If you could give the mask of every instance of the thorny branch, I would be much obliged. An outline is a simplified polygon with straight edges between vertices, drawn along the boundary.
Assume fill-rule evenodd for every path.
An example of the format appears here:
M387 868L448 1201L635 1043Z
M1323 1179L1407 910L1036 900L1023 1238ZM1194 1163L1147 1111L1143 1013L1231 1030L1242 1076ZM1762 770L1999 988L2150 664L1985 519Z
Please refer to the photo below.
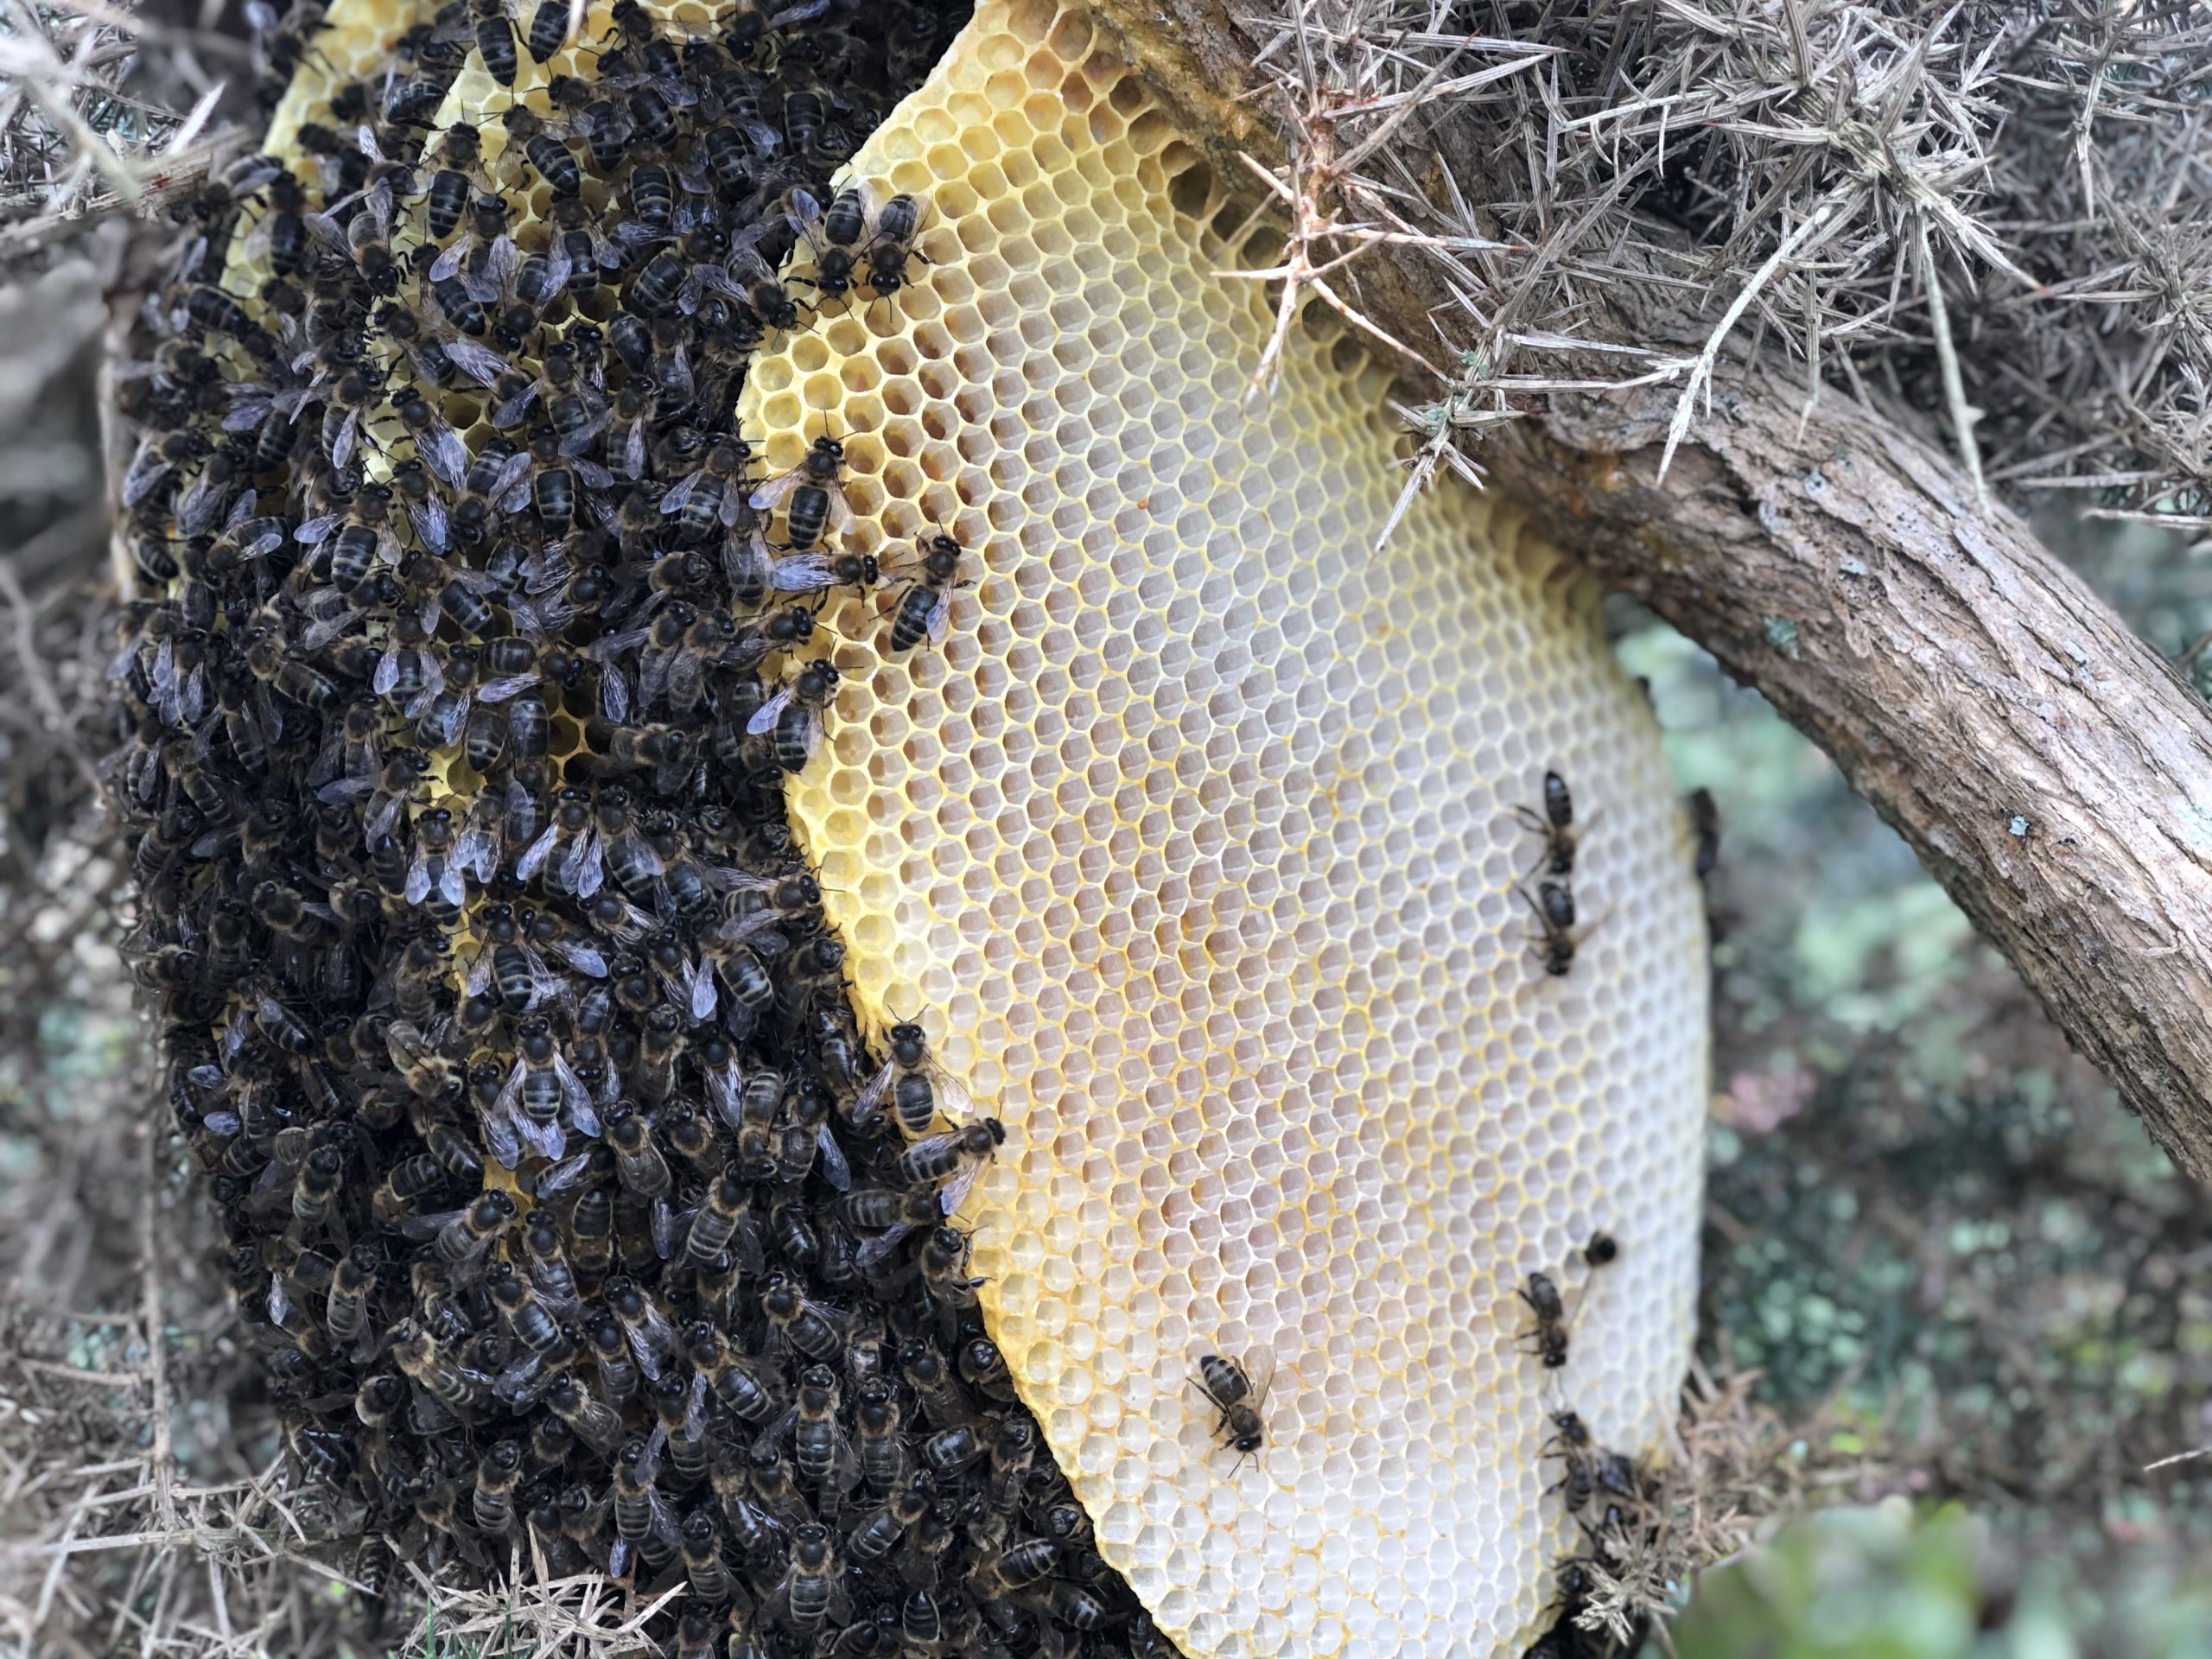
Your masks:
M1808 408L1826 375L1942 415L1968 475L2094 490L2107 508L2212 519L2212 188L2204 92L2212 81L2212 19L2176 0L2132 7L2074 0L2005 7L1916 0L1702 0L1699 4L1490 3L1470 13L1427 0L1311 0L1231 12L1192 0L1170 9L1211 68L1210 41L1234 34L1268 118L1255 136L1230 130L1286 210L1288 254L1273 270L1287 318L1309 289L1375 333L1381 296L1320 291L1321 268L1380 245L1350 241L1340 224L1384 226L1430 304L1427 328L1389 339L1405 362L1450 361L1431 336L1469 354L1417 412L1424 477L1460 442L1604 374L1592 355L1638 346L1681 387L1667 462L1705 404L1724 355L1784 354L1803 375Z

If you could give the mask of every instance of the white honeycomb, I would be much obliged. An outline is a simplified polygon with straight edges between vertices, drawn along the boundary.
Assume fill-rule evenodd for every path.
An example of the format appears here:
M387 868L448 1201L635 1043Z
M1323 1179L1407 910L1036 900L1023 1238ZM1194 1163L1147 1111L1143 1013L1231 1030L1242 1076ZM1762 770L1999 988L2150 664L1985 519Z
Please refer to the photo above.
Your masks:
M1539 1454L1547 1408L1572 1404L1609 1445L1652 1449L1672 1416L1691 1334L1706 1069L1705 935L1688 844L1649 715L1600 639L1593 593L1503 512L1456 486L1427 493L1381 556L1370 550L1402 481L1377 376L1345 342L1299 336L1268 399L1242 402L1270 327L1266 294L1210 274L1253 259L1215 233L1221 203L1151 99L1073 5L988 0L943 66L866 145L849 171L876 190L933 193L916 288L842 308L753 367L741 418L782 468L827 424L846 442L856 546L889 554L939 520L970 550L944 645L893 658L883 594L831 607L843 681L824 748L790 792L868 1020L920 1015L941 1058L1011 1135L968 1211L992 1330L1097 1527L1101 1549L1192 1656L1515 1653L1542 1627L1552 1566L1573 1541ZM1592 931L1566 979L1548 977L1526 948L1531 916L1513 889L1540 851L1510 809L1536 799L1548 766L1567 775L1587 823L1574 887ZM1190 1382L1197 1354L1272 1355L1265 1453L1239 1466ZM1573 1306L1571 1359L1556 1373L1521 1351L1522 1279L1558 1275ZM1573 1252L1603 1226L1624 1255L1591 1284Z

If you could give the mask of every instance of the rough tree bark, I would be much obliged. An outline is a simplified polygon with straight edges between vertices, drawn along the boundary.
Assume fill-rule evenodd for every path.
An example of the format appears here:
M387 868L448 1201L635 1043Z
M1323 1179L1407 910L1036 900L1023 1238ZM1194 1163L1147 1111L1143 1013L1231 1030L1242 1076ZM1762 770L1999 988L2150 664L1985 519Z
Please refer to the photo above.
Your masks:
M1679 387L1548 397L1484 441L1491 486L1529 514L1534 525L1707 649L1833 756L1853 786L1894 826L2183 1168L2212 1179L2212 713L2168 662L2136 636L2007 509L1978 509L1972 489L1941 449L1832 389L1806 417L1803 382L1725 365L1711 412L1694 424L1662 482L1656 476ZM1217 0L1100 0L1099 13L1127 56L1166 97L1224 179L1240 175L1239 151L1278 166L1283 151L1252 67L1255 51ZM1449 296L1420 256L1381 249L1357 268L1361 306L1391 334L1448 363L1467 341L1451 340Z

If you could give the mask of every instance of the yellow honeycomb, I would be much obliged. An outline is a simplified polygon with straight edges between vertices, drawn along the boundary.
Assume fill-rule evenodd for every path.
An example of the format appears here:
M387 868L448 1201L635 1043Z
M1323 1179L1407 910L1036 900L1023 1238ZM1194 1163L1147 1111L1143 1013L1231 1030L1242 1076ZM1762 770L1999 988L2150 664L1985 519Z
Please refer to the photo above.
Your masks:
M1253 258L1220 233L1240 225L1138 81L1069 3L988 0L944 64L865 146L849 172L875 190L932 193L918 284L893 301L854 302L753 367L740 414L782 468L828 425L846 443L856 546L889 554L939 521L969 550L944 645L893 658L882 594L832 607L842 683L823 753L791 787L791 809L852 952L857 1007L878 1026L918 1013L939 1058L1011 1135L968 1210L992 1331L1096 1525L1101 1549L1190 1655L1513 1653L1541 1629L1552 1564L1573 1541L1539 1454L1548 1408L1573 1406L1609 1445L1650 1450L1671 1417L1691 1331L1706 1061L1705 938L1687 840L1649 714L1605 648L1592 590L1503 512L1457 487L1425 495L1382 555L1371 550L1401 483L1378 375L1347 342L1299 334L1270 397L1243 403L1271 322L1267 294L1211 275ZM1527 948L1531 914L1513 890L1540 851L1510 808L1536 799L1548 766L1565 773L1587 823L1574 885L1591 934L1566 978L1548 977ZM1273 1357L1265 1452L1240 1465L1190 1381L1199 1353ZM1567 1288L1574 1338L1563 1371L1523 1353L1518 1284L1541 1269ZM1624 1249L1592 1281L1574 1252L1600 1226Z

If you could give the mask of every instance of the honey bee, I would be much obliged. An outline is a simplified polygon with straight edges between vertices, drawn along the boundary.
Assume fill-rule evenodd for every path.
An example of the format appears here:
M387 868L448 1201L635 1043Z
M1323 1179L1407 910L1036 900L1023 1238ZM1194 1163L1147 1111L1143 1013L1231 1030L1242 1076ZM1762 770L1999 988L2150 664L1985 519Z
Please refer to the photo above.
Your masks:
M1538 834L1544 841L1544 856L1540 867L1547 874L1566 878L1573 871L1577 846L1573 804L1568 785L1558 772L1547 771L1542 782L1542 816L1526 805L1515 806L1513 814L1523 826Z
M1215 1431L1224 1445L1242 1453L1239 1461L1257 1452L1265 1444L1264 1423L1262 1414L1271 1378L1264 1374L1256 1386L1244 1363L1211 1352L1199 1357L1198 1376L1192 1382L1220 1414Z
M749 735L773 733L776 760L785 772L803 770L819 743L822 733L822 712L836 694L840 677L836 665L827 658L817 658L804 664L781 690L751 715L745 728Z
M962 584L957 581L962 554L960 545L942 531L920 541L917 556L898 579L906 585L894 613L888 644L894 652L912 650L926 639L936 645L944 638L952 592Z
M734 524L744 497L741 480L751 459L750 447L735 437L724 436L709 442L699 467L676 482L661 499L658 507L662 515L677 517L677 531L693 541L703 540L718 523L726 528Z
M522 1476L524 1450L519 1441L500 1440L487 1447L478 1463L471 1514L478 1530L494 1536L506 1534L513 1522L512 1499Z
M1525 887L1516 888L1537 917L1538 936L1532 936L1530 949L1551 976L1564 976L1570 971L1578 949L1595 925L1576 931L1576 906L1571 890L1564 882L1540 881L1537 896L1531 896Z
M1568 1354L1568 1336L1564 1304L1554 1279L1541 1272L1530 1274L1526 1285L1516 1289L1516 1294L1529 1306L1536 1323L1533 1335L1537 1344L1534 1351L1540 1354L1545 1369L1557 1369L1565 1366Z
M785 548L795 552L814 546L826 529L840 537L851 528L854 514L843 490L844 449L841 442L825 433L816 439L798 466L766 481L749 496L749 505L759 512L771 512L788 500Z
M563 1114L581 1135L598 1134L600 1122L588 1091L563 1054L546 1020L535 1017L523 1022L517 1031L517 1058L492 1111L483 1116L487 1145L505 1167L514 1168L524 1143L538 1155L558 1162L565 1148Z
M590 1395L573 1373L564 1372L558 1376L544 1397L546 1405L565 1423L578 1440L601 1456L612 1456L620 1438L623 1422L619 1413Z
M334 1342L351 1349L357 1362L367 1357L363 1339L367 1335L369 1301L381 1268L381 1261L373 1247L364 1244L353 1247L339 1262L331 1281L325 1308L325 1325Z
M876 216L874 231L863 250L866 267L863 282L877 296L890 296L910 283L906 267L910 259L925 259L912 246L928 207L926 198L903 193L885 202Z
M793 191L793 219L814 253L813 286L824 298L842 298L854 285L861 243L868 233L870 208L867 193L861 186L849 186L836 194L825 211L806 190Z
M844 1315L808 1298L790 1276L779 1273L770 1275L762 1291L761 1307L772 1332L786 1347L816 1362L828 1363L842 1355L847 1327Z
M798 1526L791 1535L790 1568L763 1605L760 1618L765 1624L784 1624L802 1636L810 1636L828 1621L842 1624L849 1620L849 1600L840 1583L842 1567L838 1554L826 1529L817 1522Z
M1722 824L1717 805L1710 790L1701 786L1692 791L1687 803L1694 839L1694 872L1701 883L1707 881L1717 866Z
M470 463L466 445L417 386L408 385L391 395L391 407L414 441L417 457L449 488L461 488Z
M911 1139L927 1135L941 1107L955 1116L964 1116L970 1103L963 1088L930 1058L925 1031L912 1021L894 1025L889 1032L890 1054L883 1066L862 1087L851 1107L851 1120L856 1128L871 1122L888 1092L901 1126Z
M997 1118L987 1116L955 1130L923 1138L912 1143L898 1156L896 1169L899 1179L908 1186L936 1185L943 1213L949 1215L957 1212L975 1179L1007 1138L1006 1128Z
M686 1325L683 1333L684 1351L699 1375L706 1378L714 1398L741 1421L754 1425L764 1424L776 1415L779 1406L772 1381L758 1364L738 1355L711 1322L702 1319Z

